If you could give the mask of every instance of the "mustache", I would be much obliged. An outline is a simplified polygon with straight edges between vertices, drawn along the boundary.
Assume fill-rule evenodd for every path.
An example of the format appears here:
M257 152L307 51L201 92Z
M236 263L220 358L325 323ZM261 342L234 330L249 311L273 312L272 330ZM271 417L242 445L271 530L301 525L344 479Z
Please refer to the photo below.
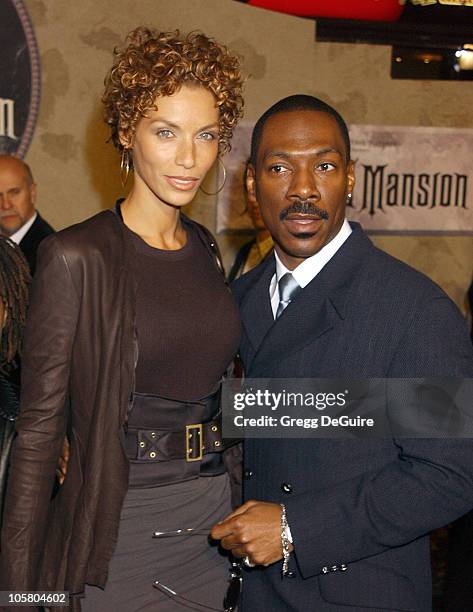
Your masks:
M320 208L316 205L310 201L306 200L296 200L295 202L285 209L280 212L280 220L284 221L290 213L308 214L317 216L324 220L328 220L329 216L328 212Z

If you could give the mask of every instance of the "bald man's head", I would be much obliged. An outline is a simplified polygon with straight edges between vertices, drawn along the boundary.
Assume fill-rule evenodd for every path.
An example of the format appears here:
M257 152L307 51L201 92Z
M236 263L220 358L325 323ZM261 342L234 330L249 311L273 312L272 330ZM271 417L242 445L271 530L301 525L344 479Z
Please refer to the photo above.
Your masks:
M20 229L35 213L35 209L36 195L37 191L31 171L28 165L20 159L7 155L0 155L0 232L6 236L10 236Z

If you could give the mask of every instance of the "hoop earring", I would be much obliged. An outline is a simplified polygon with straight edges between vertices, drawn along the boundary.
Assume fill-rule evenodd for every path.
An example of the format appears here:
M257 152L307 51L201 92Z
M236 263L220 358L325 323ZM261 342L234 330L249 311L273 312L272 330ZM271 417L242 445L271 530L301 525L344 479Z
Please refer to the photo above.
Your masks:
M218 161L221 165L223 173L223 177L224 177L222 185L218 188L216 192L209 192L204 189L203 188L201 184L199 187L203 193L207 195L212 196L216 195L221 192L225 185L227 176L226 173L226 169L220 157L217 157L217 163Z
M121 161L120 168L120 177L121 183L123 188L125 188L129 175L131 165L130 163L129 150L124 148L122 151Z

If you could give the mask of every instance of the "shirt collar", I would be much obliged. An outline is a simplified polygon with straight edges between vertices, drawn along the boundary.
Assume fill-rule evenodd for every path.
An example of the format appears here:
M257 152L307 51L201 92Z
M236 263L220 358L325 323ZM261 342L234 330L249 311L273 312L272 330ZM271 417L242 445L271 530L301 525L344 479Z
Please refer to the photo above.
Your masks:
M339 231L334 238L319 251L306 259L293 270L290 270L281 262L275 250L276 268L276 285L285 273L290 272L301 287L303 288L307 286L330 260L348 238L352 232L349 222L345 219Z
M38 215L36 211L35 214L24 224L13 234L8 238L18 245L32 226Z

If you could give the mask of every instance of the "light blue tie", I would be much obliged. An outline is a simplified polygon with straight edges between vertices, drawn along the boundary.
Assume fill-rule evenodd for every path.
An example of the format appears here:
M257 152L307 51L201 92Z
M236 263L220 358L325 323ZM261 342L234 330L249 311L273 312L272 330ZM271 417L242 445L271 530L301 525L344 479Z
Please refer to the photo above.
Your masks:
M280 279L278 283L279 293L280 299L277 310L276 315L276 319L278 319L282 313L289 304L294 298L301 289L300 285L296 281L291 273L285 273Z

